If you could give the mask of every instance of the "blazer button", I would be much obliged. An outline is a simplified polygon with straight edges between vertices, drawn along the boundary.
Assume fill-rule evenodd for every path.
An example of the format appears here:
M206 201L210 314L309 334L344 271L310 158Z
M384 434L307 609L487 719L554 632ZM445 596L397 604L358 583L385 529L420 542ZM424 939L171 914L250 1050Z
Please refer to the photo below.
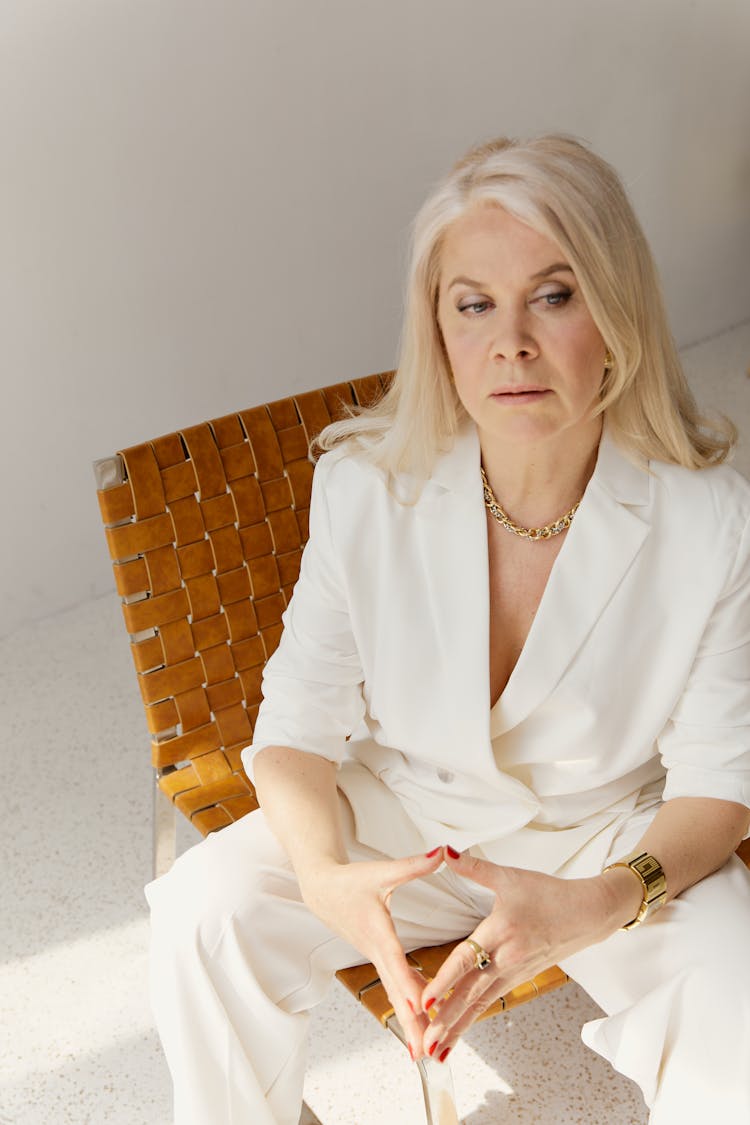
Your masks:
M440 781L447 784L452 782L454 779L454 774L446 769L441 768L437 770L437 775Z

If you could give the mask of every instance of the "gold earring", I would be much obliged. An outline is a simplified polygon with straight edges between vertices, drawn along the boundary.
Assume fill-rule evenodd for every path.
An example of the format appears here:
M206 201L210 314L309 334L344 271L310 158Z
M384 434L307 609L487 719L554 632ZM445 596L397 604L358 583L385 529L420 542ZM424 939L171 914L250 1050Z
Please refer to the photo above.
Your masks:
M604 363L604 370L607 371L611 370L614 365L614 358L611 353L609 349L607 349L605 354Z

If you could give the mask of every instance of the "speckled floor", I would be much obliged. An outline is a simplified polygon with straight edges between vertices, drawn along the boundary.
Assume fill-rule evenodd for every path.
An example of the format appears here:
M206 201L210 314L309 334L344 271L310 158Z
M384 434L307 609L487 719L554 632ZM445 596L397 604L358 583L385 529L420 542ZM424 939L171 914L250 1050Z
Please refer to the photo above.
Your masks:
M0 642L3 808L0 958L0 1125L166 1125L170 1120L170 1081L150 1018L146 988L147 916L141 888L150 876L151 790L146 729L115 595L27 627ZM465 1125L640 1125L647 1119L639 1091L579 1043L579 1026L598 1012L574 985L472 1030L453 1053L458 1107ZM417 1076L401 1046L385 1033L337 986L314 1016L306 1097L326 1125L418 1125L423 1121ZM750 324L685 352L686 366L700 399L730 413L745 433L735 464L750 476ZM197 837L186 823L180 830L181 849Z

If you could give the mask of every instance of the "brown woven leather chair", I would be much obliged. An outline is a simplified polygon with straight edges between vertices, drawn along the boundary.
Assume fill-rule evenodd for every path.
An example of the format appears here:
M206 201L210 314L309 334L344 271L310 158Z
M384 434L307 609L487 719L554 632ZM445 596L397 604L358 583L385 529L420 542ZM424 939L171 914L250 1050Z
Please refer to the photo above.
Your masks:
M175 855L175 810L182 812L205 836L258 808L253 788L241 766L240 750L250 742L261 698L261 673L280 639L282 614L293 592L307 535L312 469L308 456L310 441L334 418L341 417L347 405L372 403L388 386L390 372L302 394L226 416L124 450L95 464L100 508L149 729L155 773L154 866L157 875L168 869ZM428 1125L455 1125L457 1120L449 1067L428 1059L419 1063ZM372 964L340 971L337 975L354 996L403 1041L403 1034ZM483 1019L565 984L567 976L555 966L501 998ZM413 951L409 956L429 980L456 943ZM318 1121L307 1106L300 1121ZM743 856L750 865L750 847Z

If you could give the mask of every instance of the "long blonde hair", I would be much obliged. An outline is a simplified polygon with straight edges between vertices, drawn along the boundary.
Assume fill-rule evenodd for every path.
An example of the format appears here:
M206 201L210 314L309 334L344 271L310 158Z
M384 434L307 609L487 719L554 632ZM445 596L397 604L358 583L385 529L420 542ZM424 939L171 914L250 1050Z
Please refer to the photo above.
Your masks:
M494 203L558 244L575 273L588 309L615 362L604 377L598 412L605 412L610 432L621 447L635 457L660 460L698 469L724 461L736 439L736 428L726 419L709 422L700 415L684 375L667 319L657 273L646 239L615 169L573 137L552 133L526 141L500 138L470 150L430 195L416 216L413 228L400 359L392 385L379 402L327 427L316 440L317 451L345 444L361 451L390 476L405 472L422 482L429 476L439 450L447 448L466 413L456 393L438 327L436 311L442 241L448 227L475 203Z

